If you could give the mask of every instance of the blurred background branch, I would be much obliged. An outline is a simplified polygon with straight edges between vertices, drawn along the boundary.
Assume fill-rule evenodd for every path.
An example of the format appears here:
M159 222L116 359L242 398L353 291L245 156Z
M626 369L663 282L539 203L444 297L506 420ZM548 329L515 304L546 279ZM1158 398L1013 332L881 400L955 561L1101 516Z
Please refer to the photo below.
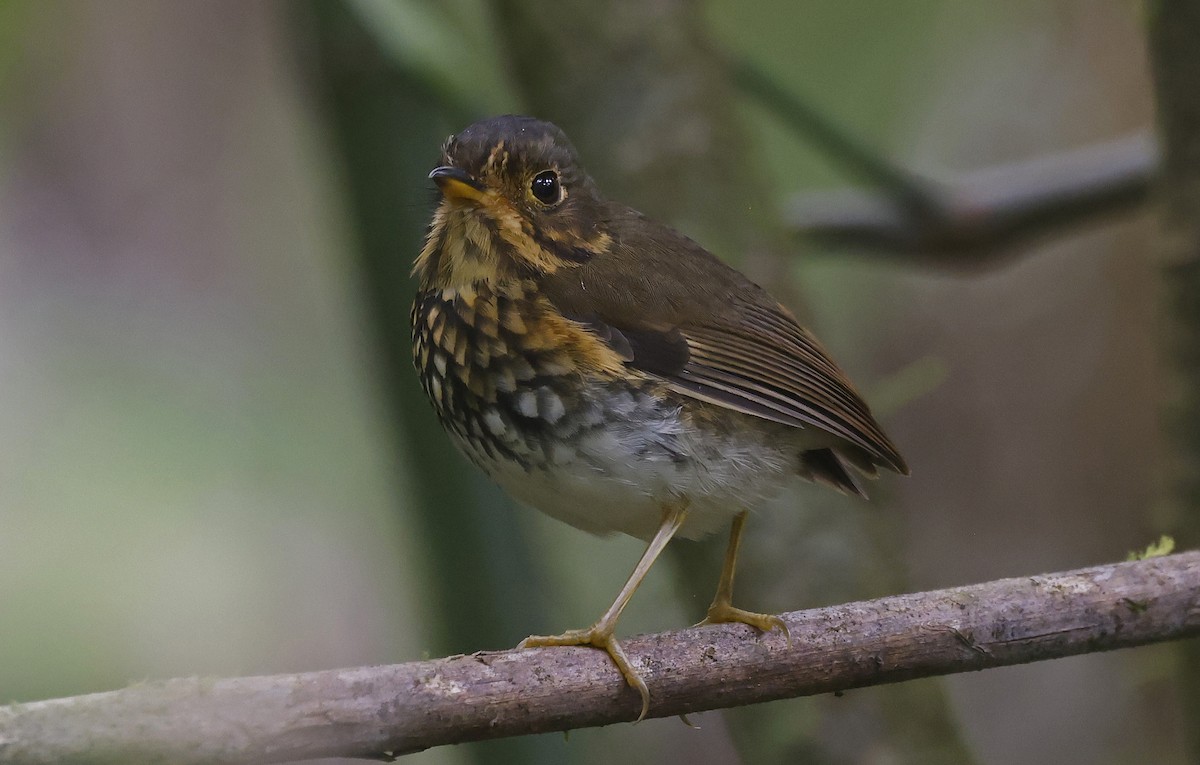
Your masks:
M828 246L845 247L872 255L902 259L920 266L968 271L998 265L1024 253L1038 240L1069 235L1083 227L1093 226L1145 207L1150 200L1158 164L1157 148L1149 135L1143 134L1014 164L974 171L948 183L911 179L922 186L921 205L912 205L886 191L853 190L801 193L792 197L783 214L793 233Z
M729 65L736 83L748 94L846 173L871 188L798 193L783 208L784 225L790 232L828 246L849 247L879 255L901 255L924 266L970 269L996 263L1037 238L1060 236L1146 205L1157 170L1158 151L1150 135L1143 133L1096 145L971 172L952 182L935 182L897 166L805 100L786 90L771 76L747 60L736 60Z
M603 653L585 648L480 653L412 664L265 677L164 681L107 693L0 708L0 765L43 765L159 761L185 765L281 762L327 756L386 758L465 741L610 724L632 720L638 709L636 693L622 682ZM750 636L745 626L722 625L633 638L624 644L633 662L651 672L652 718L705 710L1043 660L1182 638L1200 633L1200 551L1176 555L783 614L795 641L789 648L782 635Z

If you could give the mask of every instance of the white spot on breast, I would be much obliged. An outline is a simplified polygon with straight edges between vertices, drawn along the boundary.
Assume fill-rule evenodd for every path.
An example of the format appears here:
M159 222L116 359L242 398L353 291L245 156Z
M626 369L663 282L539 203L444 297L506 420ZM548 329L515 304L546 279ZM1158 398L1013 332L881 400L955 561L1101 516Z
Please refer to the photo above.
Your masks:
M533 391L524 391L517 397L516 406L519 413L526 417L533 418L538 416L537 398Z
M507 427L501 415L495 409L489 409L483 416L483 420L489 432L494 436L501 437L505 434Z
M559 396L549 388L544 386L538 389L538 409L542 418L551 424L554 424L564 416L565 410L564 406Z
M447 360L444 354L440 352L435 352L433 357L434 365L437 371L437 374L444 377L446 375L447 365Z

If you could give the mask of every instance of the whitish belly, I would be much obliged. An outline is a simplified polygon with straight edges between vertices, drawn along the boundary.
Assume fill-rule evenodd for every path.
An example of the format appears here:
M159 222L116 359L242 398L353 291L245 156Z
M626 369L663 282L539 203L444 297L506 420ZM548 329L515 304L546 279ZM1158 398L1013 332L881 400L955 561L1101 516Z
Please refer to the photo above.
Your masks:
M657 530L667 504L686 502L689 515L679 534L693 539L725 528L733 516L768 499L795 476L798 456L795 444L768 429L747 428L731 433L700 430L689 422L679 409L645 393L634 393L618 400L609 400L597 415L601 422L576 432L570 440L542 442L540 457L520 463L487 453L479 444L457 438L460 448L514 498L584 531L599 534L619 532L647 540Z

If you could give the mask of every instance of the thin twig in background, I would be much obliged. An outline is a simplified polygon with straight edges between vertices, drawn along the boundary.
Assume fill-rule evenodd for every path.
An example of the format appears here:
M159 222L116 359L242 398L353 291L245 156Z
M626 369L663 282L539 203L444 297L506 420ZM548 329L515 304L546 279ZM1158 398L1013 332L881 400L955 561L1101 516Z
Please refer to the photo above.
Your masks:
M893 163L750 63L736 60L729 65L739 87L847 172L867 184L867 188L796 194L784 210L785 224L795 235L881 254L902 254L925 265L972 268L1001 262L1021 245L1040 237L1065 233L1145 206L1157 174L1159 150L1152 136L1144 133L1013 164L976 171L950 182L934 182Z
M1150 136L1142 134L1020 163L978 170L952 182L927 186L930 206L918 215L885 193L850 190L795 195L784 212L787 223L797 235L886 255L903 255L926 266L972 268L995 264L1016 253L1019 246L1044 237L1068 233L1143 207L1150 197L1158 161L1156 145Z
M628 687L603 653L588 648L554 648L477 654L398 665L235 679L178 679L139 685L119 691L0 707L0 764L155 762L180 763L263 763L331 756L375 757L412 752L443 744L631 721L639 712L638 694ZM1200 634L1200 551L1047 575L1027 577L784 614L793 639L791 649L781 634L756 635L744 625L709 626L629 639L623 645L645 674L652 692L651 716L658 717L1128 647Z
M729 64L731 75L741 90L755 99L804 139L809 141L829 159L851 175L879 189L897 205L918 218L934 213L936 204L922 179L887 159L805 100L791 93L760 68L745 60L731 60Z

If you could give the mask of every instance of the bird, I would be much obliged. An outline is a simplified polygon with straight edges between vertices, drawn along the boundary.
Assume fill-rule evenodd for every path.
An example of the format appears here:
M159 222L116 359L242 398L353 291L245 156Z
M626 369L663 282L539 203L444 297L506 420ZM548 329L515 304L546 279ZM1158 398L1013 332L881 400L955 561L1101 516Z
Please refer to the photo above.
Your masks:
M419 288L411 311L413 364L440 423L461 452L514 499L594 535L623 533L647 542L647 548L611 606L590 627L522 640L520 648L584 644L603 650L642 699L640 721L650 711L650 690L614 635L618 619L664 547L674 537L699 538L729 527L729 539L716 593L703 623L739 622L791 637L780 617L734 607L732 582L747 514L799 478L865 498L861 477L876 478L881 468L907 475L910 469L850 381L811 332L766 290L680 232L602 194L561 128L529 116L505 115L478 121L445 140L437 166L429 174L440 195L412 271Z

